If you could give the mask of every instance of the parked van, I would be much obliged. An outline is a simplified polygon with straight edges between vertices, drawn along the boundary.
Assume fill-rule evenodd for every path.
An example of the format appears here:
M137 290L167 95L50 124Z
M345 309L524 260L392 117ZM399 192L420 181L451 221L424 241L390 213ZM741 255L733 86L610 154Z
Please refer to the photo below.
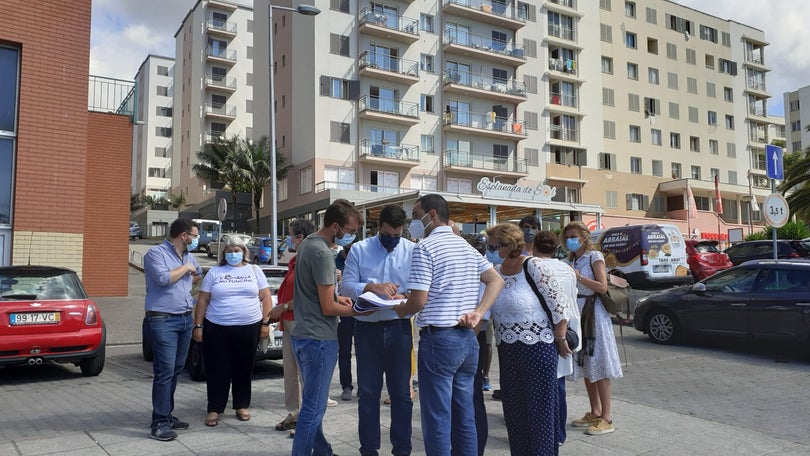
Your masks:
M692 283L693 279L688 265L685 241L677 226L671 225L649 224L645 225L632 225L593 231L590 239L604 255L607 269L617 269L623 272L625 277L633 288L646 289L659 288Z

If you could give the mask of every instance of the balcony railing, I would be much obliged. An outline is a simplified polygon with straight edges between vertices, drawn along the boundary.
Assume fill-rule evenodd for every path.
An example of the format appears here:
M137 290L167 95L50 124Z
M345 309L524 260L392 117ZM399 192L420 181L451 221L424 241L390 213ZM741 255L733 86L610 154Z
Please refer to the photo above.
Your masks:
M566 27L556 24L548 24L548 35L567 40L572 41L576 41L576 37L575 30L571 28Z
M331 189L346 190L364 192L372 192L392 194L396 194L413 191L410 189L405 189L397 187L387 187L379 185L351 183L332 181L323 181L315 184L314 191L316 193L322 192Z
M237 24L233 22L216 19L207 19L206 25L208 29L226 32L232 34L237 34Z
M360 143L360 157L365 156L419 162L420 146L405 144L393 144L386 140L379 141L368 139L363 139Z
M576 9L576 4L575 0L547 0L552 3L553 3L573 9Z
M359 25L366 23L387 28L416 36L419 36L419 20L393 14L388 14L381 12L376 12L367 7L361 10L358 15Z
M233 61L236 61L237 57L236 51L225 48L221 48L207 47L206 54L207 56L217 58Z
M568 141L579 141L577 130L573 129L565 128L559 125L552 125L550 129L551 131L551 138L554 139Z
M235 90L236 88L236 79L220 75L207 75L205 82L208 85L230 89Z
M764 63L764 62L761 54L750 53L746 53L745 61L761 65L765 64Z
M489 0L444 0L443 4L447 5L448 4L458 5L466 7L513 20L525 21L525 17L518 15L512 5L505 2L501 2Z
M761 106L749 105L748 109L748 113L751 115L762 116L766 116L765 112L765 108Z
M443 79L445 84L456 84L468 87L502 93L521 96L526 96L526 89L525 84L521 81L511 80L505 80L498 78L491 78L487 77L467 71L450 69L443 72Z
M385 71L419 77L419 62L398 58L385 53L364 51L360 54L359 61L360 68L373 68Z
M210 114L223 116L234 117L236 116L236 106L219 103L205 103L205 112Z
M521 60L525 60L525 54L523 46L518 46L507 41L498 40L470 33L462 30L454 29L447 29L443 35L443 44L455 44L471 48L483 50L494 54L510 56Z
M394 98L381 98L376 96L364 95L359 100L359 111L370 110L385 113L418 118L419 109L419 105L416 103L402 101Z
M747 87L751 89L760 91L764 92L767 91L765 82L754 78L748 78L747 81Z
M509 118L499 117L493 112L485 113L475 113L451 110L444 113L444 119L445 125L455 125L483 130L499 132L504 132L519 135L526 136L525 121L511 120Z
M494 171L525 173L527 172L526 160L506 157L497 157L491 154L480 154L467 151L447 150L444 154L444 166L454 166Z
M205 143L214 143L216 140L225 138L225 132L219 131L214 131L208 130L210 131L206 131L204 137Z
M556 92L550 92L549 97L549 103L553 105L558 105L570 107L575 108L577 107L577 100L575 95L555 93Z
M577 73L577 61L572 59L563 59L549 58L549 69L566 73L575 74Z

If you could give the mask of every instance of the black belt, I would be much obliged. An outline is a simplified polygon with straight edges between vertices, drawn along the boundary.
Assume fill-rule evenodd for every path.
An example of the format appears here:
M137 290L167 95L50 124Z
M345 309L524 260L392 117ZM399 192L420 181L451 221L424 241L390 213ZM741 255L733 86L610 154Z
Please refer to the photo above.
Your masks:
M386 327L400 325L407 321L410 325L410 318L403 318L401 319L395 319L378 321L368 322L369 321L356 320L356 324L360 324L379 327Z
M577 298L587 298L593 296L595 296L595 294L583 295L585 294L577 294Z
M192 311L189 310L183 313L171 313L155 311L146 311L145 313L146 317L164 317L179 316L183 317L191 315Z
M439 326L428 325L421 328L420 331L420 335L427 334L431 334L435 332L445 331L452 330L461 330L472 329L467 327L459 325L451 326L447 327Z

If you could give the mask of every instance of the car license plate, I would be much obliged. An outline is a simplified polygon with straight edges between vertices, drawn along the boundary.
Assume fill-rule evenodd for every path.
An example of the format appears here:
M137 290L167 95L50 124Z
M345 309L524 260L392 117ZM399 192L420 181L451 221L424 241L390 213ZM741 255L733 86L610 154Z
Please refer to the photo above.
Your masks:
M10 323L12 326L21 325L44 324L58 324L60 321L60 313L56 312L43 312L41 313L24 313L10 314Z
M667 273L671 270L670 269L669 265L654 265L653 268L653 272L656 273Z

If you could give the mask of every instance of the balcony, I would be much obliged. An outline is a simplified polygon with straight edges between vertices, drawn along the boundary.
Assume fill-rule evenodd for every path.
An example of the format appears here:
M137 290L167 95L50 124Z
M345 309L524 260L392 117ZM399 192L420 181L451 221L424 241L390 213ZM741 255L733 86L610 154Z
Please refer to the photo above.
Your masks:
M361 196L371 198L367 193L398 194L412 192L412 189L406 189L398 187L387 187L382 185L353 183L332 181L323 181L315 184L314 189L314 193L318 193L330 190L337 190L349 192L358 192L366 194ZM352 198L358 195L351 195Z
M550 134L551 142L559 145L563 145L570 146L572 142L579 144L579 138L578 131L574 129L569 128L565 128L560 125L551 125L550 130Z
M419 123L419 105L416 103L407 102L391 98L380 98L375 96L365 95L358 100L359 106L359 117L363 119L376 120L411 126Z
M547 106L549 110L556 111L563 113L569 113L578 114L578 101L576 96L571 94L563 94L554 92L550 92L548 101L549 105Z
M485 136L493 138L517 141L525 139L527 135L524 121L510 120L509 118L499 117L493 112L483 114L479 113L475 113L454 111L446 111L444 114L444 131Z
M486 77L482 75L475 75L468 71L452 70L447 70L443 73L444 91L448 93L454 93L486 98L503 102L520 103L527 100L525 84L523 82L512 80L505 80Z
M360 143L360 150L359 155L361 161L369 163L383 164L412 167L419 165L420 161L420 146L404 144L392 144L387 140L378 141L367 139L363 139Z
M208 61L220 63L222 64L233 65L236 63L237 55L236 51L225 48L217 48L208 46L206 49L206 58Z
M518 30L525 26L525 18L516 13L515 5L489 0L443 0L443 12L450 15L459 16L472 21L481 22L513 30Z
M570 81L576 82L580 81L577 70L577 61L573 59L549 58L548 67L549 72L553 72L554 77Z
M232 38L237 35L237 24L233 22L216 19L211 18L206 21L206 32L211 35L221 36L223 37Z
M746 91L765 97L771 97L767 92L765 81L757 78L748 77L746 80Z
M573 13L577 11L577 5L575 0L548 0L545 5L546 8L550 10L563 12L568 13Z
M494 171L504 177L524 177L527 173L526 159L521 159L505 157L496 157L491 154L478 154L467 151L447 150L443 156L444 161L443 166L445 171L451 171L468 174L485 175L492 175Z
M209 130L204 133L204 144L211 144L216 142L217 140L225 138L225 131L219 131Z
M219 0L208 0L208 8L215 8L220 10L233 11L237 10L237 5L231 3L227 1Z
M361 33L411 44L419 40L419 24L418 20L397 15L387 14L380 12L375 12L368 8L364 8L358 14L358 31Z
M237 86L236 83L236 79L221 75L212 75L210 74L205 76L205 86L207 89L231 93L236 91Z
M219 103L213 103L207 102L204 106L204 110L206 117L217 118L227 120L234 120L236 117L236 106Z
M393 57L387 54L365 51L360 54L359 59L360 77L368 77L393 82L410 85L414 84L420 81L419 74L419 62Z
M524 50L522 46L517 46L512 43L481 36L458 30L448 29L443 34L443 51L453 54L464 56L470 58L476 58L490 62L503 65L508 65L515 67L525 64L526 60Z

